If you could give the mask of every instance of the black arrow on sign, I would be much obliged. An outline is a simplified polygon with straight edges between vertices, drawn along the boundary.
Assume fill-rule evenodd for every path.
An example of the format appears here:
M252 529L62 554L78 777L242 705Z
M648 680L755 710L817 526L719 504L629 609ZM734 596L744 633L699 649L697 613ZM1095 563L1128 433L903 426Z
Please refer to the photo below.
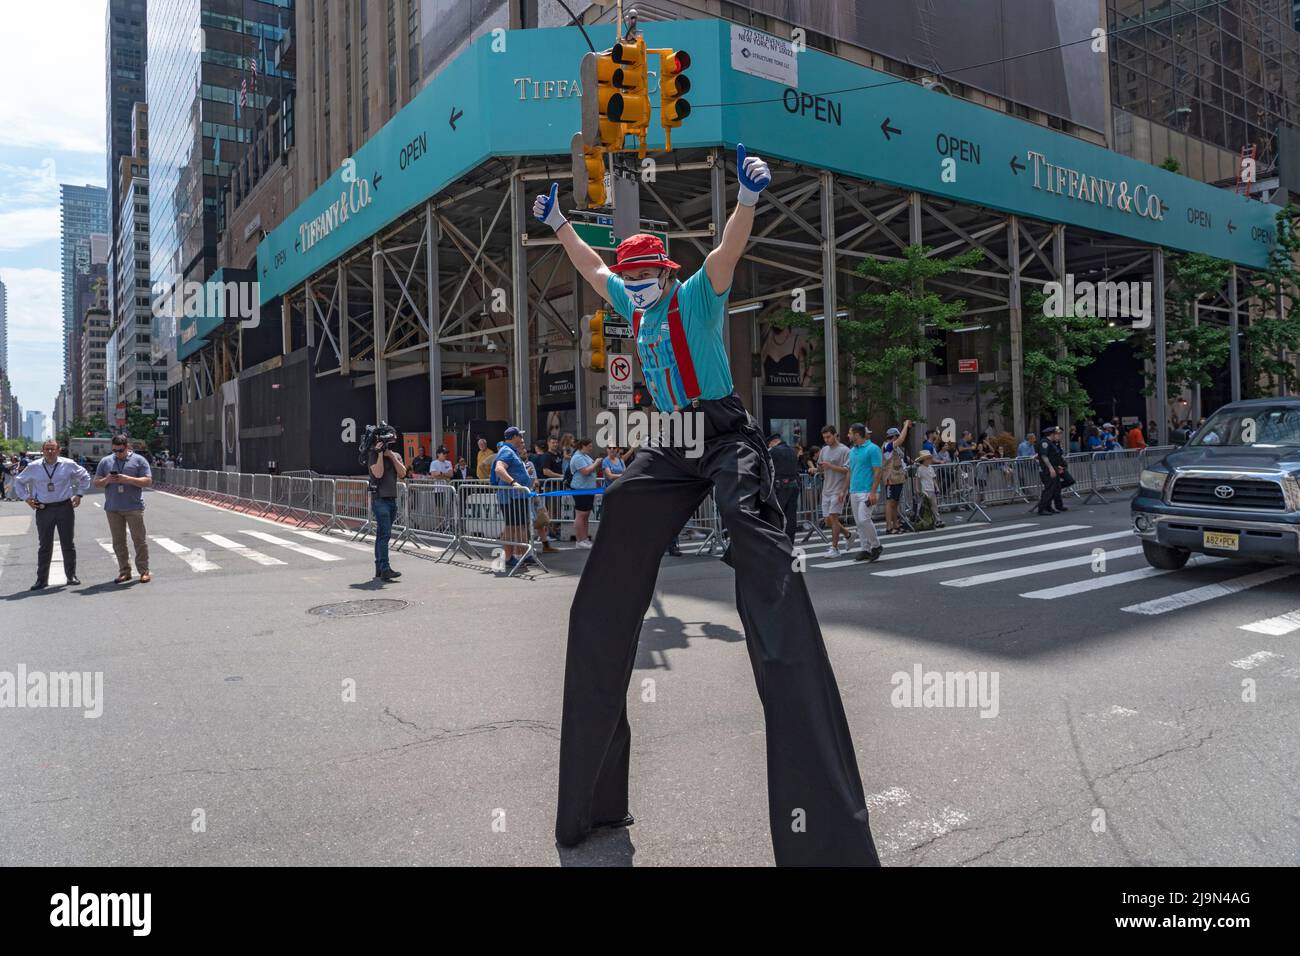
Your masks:
M378 191L380 182L382 178L382 174L376 171L372 176L372 183L373 187L376 192Z
M464 115L463 111L458 110L453 105L449 120L449 124L454 132L456 129L456 122Z
M1010 162L1013 174L1018 176L1019 171L1023 171L1027 168L1024 164L1019 162L1017 157L1013 155Z
M1231 220L1228 221L1227 227L1230 234L1235 232L1237 227L1235 227Z
M894 134L901 135L902 130L894 127L890 125L890 117L886 117L880 127L888 142L891 138L891 133Z

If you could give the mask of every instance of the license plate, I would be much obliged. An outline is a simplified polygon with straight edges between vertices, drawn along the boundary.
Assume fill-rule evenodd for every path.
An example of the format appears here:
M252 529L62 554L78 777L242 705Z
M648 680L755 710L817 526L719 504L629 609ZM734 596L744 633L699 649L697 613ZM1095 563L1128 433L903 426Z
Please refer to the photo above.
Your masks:
M1235 533L1204 531L1203 536L1203 546L1207 548L1235 551L1239 550L1239 534Z

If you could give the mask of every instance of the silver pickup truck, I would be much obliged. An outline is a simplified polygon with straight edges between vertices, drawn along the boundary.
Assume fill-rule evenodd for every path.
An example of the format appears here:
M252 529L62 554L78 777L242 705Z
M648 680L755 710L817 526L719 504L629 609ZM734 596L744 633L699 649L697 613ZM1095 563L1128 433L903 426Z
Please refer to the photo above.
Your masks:
M1183 567L1193 552L1252 561L1300 563L1300 398L1243 400L1221 407L1183 446L1140 474L1139 488L1131 504L1132 523L1150 565L1167 571Z

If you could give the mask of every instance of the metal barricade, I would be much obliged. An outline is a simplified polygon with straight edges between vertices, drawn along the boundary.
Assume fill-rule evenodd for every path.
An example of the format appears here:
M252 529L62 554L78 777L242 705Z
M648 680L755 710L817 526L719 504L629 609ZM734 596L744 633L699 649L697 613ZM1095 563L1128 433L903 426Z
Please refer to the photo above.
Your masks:
M353 533L354 540L369 532L374 522L369 503L368 481L364 479L334 479L333 513L336 522L335 526Z
M533 504L527 495L510 495L485 481L464 481L456 483L457 509L459 527L457 536L438 559L451 561L458 552L475 559L484 559L481 548L495 549L492 557L504 556L506 547L523 551L516 564L506 572L510 577L523 566L534 565L544 571L548 570L538 556Z
M336 494L335 479L329 478L312 478L310 482L310 509L307 518L317 520L321 526L318 530L325 532L341 527L335 509Z
M271 496L272 476L268 474L252 475L252 492L251 507L257 509L259 513L264 514L270 506Z
M399 550L408 541L448 546L457 538L458 516L458 498L454 487L450 482L422 480L405 484L403 530L395 545Z
M297 516L296 527L302 527L311 519L313 499L312 492L312 479L308 477L294 476L289 476L284 479L286 484L285 501L286 517L292 520Z
M290 479L281 475L271 475L267 509L265 513L269 517L278 519L289 517L291 510L289 500Z

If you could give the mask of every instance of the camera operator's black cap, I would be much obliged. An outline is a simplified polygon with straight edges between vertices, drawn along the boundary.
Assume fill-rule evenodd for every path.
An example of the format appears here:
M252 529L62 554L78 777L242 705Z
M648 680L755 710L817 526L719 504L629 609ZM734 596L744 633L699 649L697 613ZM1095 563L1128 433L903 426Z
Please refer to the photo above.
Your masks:
M449 454L448 449L444 446L439 446L436 450L436 454Z
M504 438L507 440L511 439L517 436L522 436L525 434L524 430L515 426L510 426L505 429Z

